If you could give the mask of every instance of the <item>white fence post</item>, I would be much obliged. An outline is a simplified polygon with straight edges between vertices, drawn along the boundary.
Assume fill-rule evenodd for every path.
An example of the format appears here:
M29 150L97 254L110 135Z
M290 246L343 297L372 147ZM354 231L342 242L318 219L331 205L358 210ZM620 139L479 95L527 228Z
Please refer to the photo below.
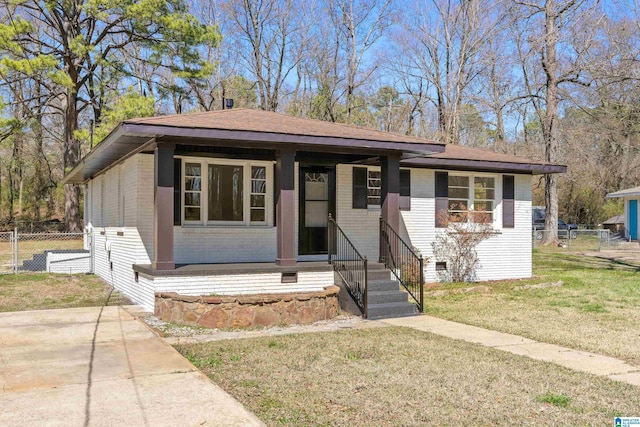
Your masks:
M15 236L14 243L14 260L15 262L14 267L14 271L17 275L19 266L18 267L19 257L19 240L18 229L16 226L14 229L14 238Z

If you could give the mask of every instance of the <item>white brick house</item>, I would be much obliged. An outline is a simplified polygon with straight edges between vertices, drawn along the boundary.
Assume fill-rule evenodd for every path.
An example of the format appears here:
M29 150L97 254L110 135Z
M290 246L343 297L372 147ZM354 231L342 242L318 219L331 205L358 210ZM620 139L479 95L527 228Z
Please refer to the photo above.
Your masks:
M327 239L330 213L352 245L371 262L379 261L381 216L406 245L432 260L424 265L424 281L437 280L432 245L438 231L435 211L450 206L449 196L470 209L482 207L490 212L495 235L478 247L480 262L477 277L482 280L531 277L531 174L562 173L567 167L457 146L446 146L433 141L319 121L295 118L263 111L240 109L124 121L65 177L65 182L85 187L85 225L93 230L94 272L147 309L153 309L155 292L173 291L185 295L220 295L318 291L334 283L334 270L327 262L330 243Z

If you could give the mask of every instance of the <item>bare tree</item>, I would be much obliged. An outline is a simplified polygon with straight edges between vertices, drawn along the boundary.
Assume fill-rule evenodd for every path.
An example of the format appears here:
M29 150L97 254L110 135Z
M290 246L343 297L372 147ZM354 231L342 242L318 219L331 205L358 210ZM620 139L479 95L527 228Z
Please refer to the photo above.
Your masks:
M526 55L523 57L524 61L539 61L542 79L542 86L531 82L525 65L523 67L529 96L542 126L542 134L544 142L544 157L547 162L554 163L558 161L559 134L560 117L559 112L559 105L561 101L560 87L564 84L589 84L583 81L582 54L589 51L590 38L580 38L577 43L573 43L572 53L560 58L558 52L560 43L569 44L574 41L566 37L571 24L576 25L584 17L579 13L584 10L590 11L588 0L545 0L539 4L530 2L517 1L516 3L521 9L518 21L521 26L516 30L528 35ZM545 206L546 210L544 244L557 242L558 201L557 174L546 174L545 179ZM542 33L536 31L536 21L541 23Z
M305 84L303 96L309 104L306 112L309 117L335 122L344 121L343 113L340 102L345 92L344 87L345 80L344 53L340 29L335 26L329 11L329 5L317 5L313 14L318 18L311 28L309 43L300 71L302 79L297 79ZM301 99L300 94L296 94L296 99Z
M457 143L459 135L460 110L468 90L480 70L479 61L479 53L482 47L493 36L500 24L500 3L495 1L487 2L477 0L463 1L435 0L424 0L412 4L403 17L402 31L396 34L396 42L410 61L410 68L407 72L416 75L421 75L432 84L434 93L430 95L430 99L437 111L439 136L448 143Z
M238 33L234 34L237 42L237 54L244 59L245 65L257 82L260 106L263 110L276 111L282 98L282 93L288 78L299 62L306 45L305 29L308 23L304 20L306 7L305 2L296 2L292 0L229 0L226 5L231 20L237 25Z
M493 149L500 152L507 152L507 134L505 122L505 117L513 103L521 98L521 87L516 82L513 70L517 65L517 56L509 41L512 37L507 28L495 33L483 46L480 52L480 63L481 70L478 76L477 87L477 94L473 96L473 100L478 106L486 108L494 119Z
M378 40L386 34L393 21L394 12L391 0L374 0L365 2L353 0L328 0L328 11L334 26L341 37L341 41L338 46L344 51L346 83L346 121L351 123L355 100L355 93L357 89L370 79L377 67L374 63L364 68L365 56Z

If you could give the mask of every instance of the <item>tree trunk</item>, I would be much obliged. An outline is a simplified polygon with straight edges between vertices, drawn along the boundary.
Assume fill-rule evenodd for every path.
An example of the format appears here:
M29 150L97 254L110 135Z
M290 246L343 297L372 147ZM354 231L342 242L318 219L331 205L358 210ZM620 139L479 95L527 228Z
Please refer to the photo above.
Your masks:
M506 149L505 132L504 123L503 112L502 108L497 107L495 112L496 118L496 130L494 147L500 152L506 153Z
M65 114L64 145L64 163L65 173L67 173L79 162L79 145L74 135L78 125L78 116L75 89L70 89L67 94ZM73 232L77 232L81 231L79 203L80 203L80 190L78 186L68 184L64 186L65 212L65 224L67 231Z
M558 138L558 84L556 51L558 39L558 30L556 23L558 18L555 8L555 0L547 0L545 6L545 51L543 57L543 66L546 76L546 109L543 122L543 134L545 142L545 161L550 162L555 162L557 158ZM557 176L553 174L546 174L545 179L545 204L546 212L543 244L556 243L558 239L558 211L557 188Z
M16 216L15 203L16 195L18 195L18 206L17 219L21 219L22 213L21 198L22 200L23 164L23 152L24 136L22 128L14 133L13 137L13 141L11 165L12 178L10 181L10 198L11 220ZM22 112L17 108L15 117L22 117Z

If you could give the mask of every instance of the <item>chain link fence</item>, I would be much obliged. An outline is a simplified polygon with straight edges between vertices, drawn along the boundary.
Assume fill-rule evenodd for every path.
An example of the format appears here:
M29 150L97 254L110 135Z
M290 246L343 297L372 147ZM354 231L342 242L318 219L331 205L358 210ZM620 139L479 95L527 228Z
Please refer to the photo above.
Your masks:
M582 252L612 250L636 250L640 251L640 245L636 242L629 242L622 236L607 229L573 229L571 230L557 230L559 242L556 249L561 250L575 252ZM532 241L534 250L539 247L549 232L545 230L533 230Z
M88 273L92 272L91 235L86 233L49 232L45 233L22 233L15 230L6 232L0 232L0 274L38 272L60 273L67 274Z

